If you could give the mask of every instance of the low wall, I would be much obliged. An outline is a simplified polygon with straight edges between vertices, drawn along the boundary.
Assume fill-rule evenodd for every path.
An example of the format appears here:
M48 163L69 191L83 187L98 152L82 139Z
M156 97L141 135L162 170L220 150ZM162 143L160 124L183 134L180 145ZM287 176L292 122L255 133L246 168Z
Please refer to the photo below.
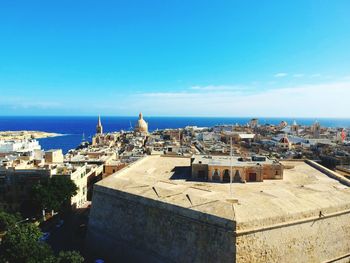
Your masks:
M350 187L350 180L327 168L315 162L310 160L306 160L305 162L316 169L330 177L334 179L339 181L341 183Z
M336 170L338 170L349 174L350 176L350 168L345 168L341 166L336 166Z

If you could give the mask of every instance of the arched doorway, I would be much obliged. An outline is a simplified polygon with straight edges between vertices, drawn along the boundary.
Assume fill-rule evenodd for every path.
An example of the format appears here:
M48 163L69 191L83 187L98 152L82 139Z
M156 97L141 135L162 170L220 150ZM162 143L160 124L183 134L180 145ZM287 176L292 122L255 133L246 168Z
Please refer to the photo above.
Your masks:
M239 170L236 170L233 180L235 182L242 182L242 180Z
M249 182L256 182L257 180L257 174L255 173L249 173Z
M213 171L212 180L215 181L220 181L220 173L218 169L216 169Z
M224 172L223 177L223 181L226 182L230 182L230 173L228 169L225 169Z

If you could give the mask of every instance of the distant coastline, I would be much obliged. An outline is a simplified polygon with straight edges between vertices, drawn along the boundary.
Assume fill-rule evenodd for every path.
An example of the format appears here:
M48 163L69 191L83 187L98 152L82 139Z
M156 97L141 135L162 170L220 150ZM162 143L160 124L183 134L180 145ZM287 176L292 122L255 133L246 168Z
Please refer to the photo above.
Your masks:
M91 141L92 136L96 133L97 116L69 116L0 116L0 131L44 131L53 135L53 137L39 138L40 145L45 150L60 148L66 153L70 150L79 146L83 139ZM248 117L160 117L148 116L144 113L144 119L148 122L150 131L169 128L183 128L186 126L211 127L220 124L226 124L231 125L237 123L241 125L247 124L252 118ZM350 128L350 118L345 119L329 118L272 118L260 117L259 124L263 125L267 123L277 125L282 121L286 121L289 125L295 120L300 125L312 125L317 119L322 127L333 127ZM110 132L123 130L128 131L132 130L138 118L137 116L111 117L102 115L101 119L103 126L105 132Z
M37 131L27 130L22 130L18 131L0 131L0 140L13 140L32 139L37 139L50 138L54 137L63 136L63 134L56 133L50 132Z

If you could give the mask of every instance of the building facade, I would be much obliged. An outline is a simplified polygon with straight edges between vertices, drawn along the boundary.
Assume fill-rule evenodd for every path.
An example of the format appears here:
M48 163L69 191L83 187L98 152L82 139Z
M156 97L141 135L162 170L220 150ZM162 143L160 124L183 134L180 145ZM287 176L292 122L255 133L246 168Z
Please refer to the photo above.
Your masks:
M283 165L278 162L274 161L262 156L254 156L249 158L237 157L232 157L232 158L225 156L209 156L197 155L192 158L191 166L192 178L195 179L217 182L231 182L231 170L232 172L232 182L261 182L265 179L283 179Z
M43 180L47 180L51 175L51 170L47 168L40 168L21 166L16 167L0 167L0 209L3 209L11 211L18 211L23 210L24 207L29 200L30 195L32 187L39 182Z

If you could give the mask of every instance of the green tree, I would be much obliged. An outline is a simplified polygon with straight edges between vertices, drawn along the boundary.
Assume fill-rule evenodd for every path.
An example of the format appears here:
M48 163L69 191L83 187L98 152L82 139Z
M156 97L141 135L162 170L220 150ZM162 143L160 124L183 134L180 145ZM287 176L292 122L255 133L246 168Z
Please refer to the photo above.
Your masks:
M64 204L68 202L77 192L77 187L73 181L69 178L65 176L55 176L50 178L46 181L36 184L33 188L32 192L33 200L40 205L42 209L46 209L58 211L62 208Z
M78 253L80 252L74 251L61 251L58 256L57 259L57 263L80 263L84 262L84 258Z
M21 220L21 217L17 214L10 214L3 211L0 211L0 233L7 231L10 227L13 227L16 223L17 222Z
M3 239L1 243L1 253L6 260L11 263L32 262L43 262L46 260L53 259L53 253L50 247L45 243L38 241L42 234L39 228L35 225L31 223L26 223L24 224L16 224L10 228L8 230Z
M39 227L31 223L20 223L21 219L18 215L14 215L1 211L0 212L0 222L3 226L6 232L2 237L2 241L0 243L0 263L20 263L24 262L29 263L80 263L84 262L84 258L76 251L61 251L57 257L54 254L50 246L43 242L39 241L39 238L43 235L39 228Z

